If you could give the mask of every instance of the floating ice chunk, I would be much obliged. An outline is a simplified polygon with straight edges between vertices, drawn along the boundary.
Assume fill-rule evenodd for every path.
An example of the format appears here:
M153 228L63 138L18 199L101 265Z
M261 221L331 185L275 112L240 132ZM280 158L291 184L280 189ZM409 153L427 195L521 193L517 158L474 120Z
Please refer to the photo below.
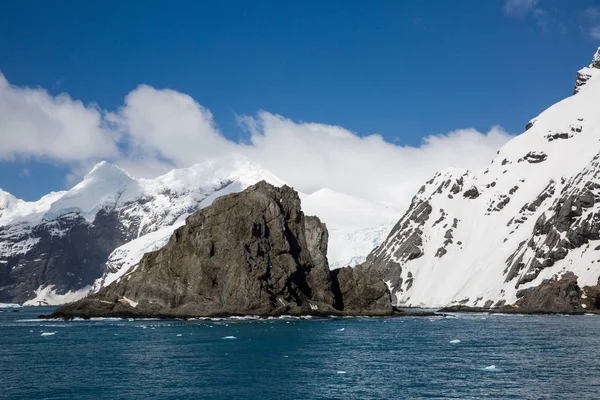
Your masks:
M223 339L237 339L237 337L233 336L227 336L225 337L221 338Z
M496 372L497 371L502 371L494 365L490 365L490 366L485 367L481 370L486 371L492 371Z
M452 340L448 343L454 344L461 343L461 340L457 339L453 339L455 340Z
M56 334L58 332L54 331L52 332L43 332L42 331L41 336L51 336Z

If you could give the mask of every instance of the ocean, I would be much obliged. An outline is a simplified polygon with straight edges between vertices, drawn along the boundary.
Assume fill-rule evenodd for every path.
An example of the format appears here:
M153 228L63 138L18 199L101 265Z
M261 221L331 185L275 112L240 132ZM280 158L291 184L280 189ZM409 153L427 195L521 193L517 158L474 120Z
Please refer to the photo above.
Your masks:
M169 320L128 320L112 319L80 321L35 320L36 315L51 313L52 308L35 307L0 313L0 398L15 399L448 399L599 399L600 392L600 316L537 316L486 314L460 314L443 317L265 319Z

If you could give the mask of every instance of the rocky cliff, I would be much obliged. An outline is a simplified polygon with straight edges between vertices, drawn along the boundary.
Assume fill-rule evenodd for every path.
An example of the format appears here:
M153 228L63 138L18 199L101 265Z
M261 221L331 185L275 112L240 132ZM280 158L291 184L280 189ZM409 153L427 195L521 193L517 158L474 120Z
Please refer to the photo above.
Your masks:
M239 193L220 197L210 206L188 217L185 224L176 230L162 249L146 254L138 267L107 287L77 302L63 306L54 313L54 317L131 316L158 316L181 317L235 315L324 314L338 313L363 314L387 314L392 312L388 290L376 271L362 267L357 270L348 269L332 275L329 270L326 254L328 235L325 225L316 217L306 217L302 211L298 194L287 186L277 188L265 182L261 182Z

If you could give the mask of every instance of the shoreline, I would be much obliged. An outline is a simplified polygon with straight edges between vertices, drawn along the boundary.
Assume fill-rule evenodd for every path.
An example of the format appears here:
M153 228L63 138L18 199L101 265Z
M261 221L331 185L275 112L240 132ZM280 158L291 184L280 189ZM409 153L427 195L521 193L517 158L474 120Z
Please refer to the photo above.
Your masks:
M353 312L321 313L317 312L295 313L252 314L244 313L217 313L205 315L196 314L144 313L138 313L127 311L105 313L94 315L57 313L43 314L35 318L42 320L61 320L66 321L77 320L90 320L97 318L140 319L172 319L185 320L208 319L226 319L231 318L248 319L297 318L319 318L324 319L347 318L391 318L414 317L447 317L451 314L463 313L468 314L496 314L519 315L600 315L599 311L581 311L563 312L548 310L519 310L514 307L494 308L487 309L463 306L449 306L429 311L418 307L413 311L409 308L396 309L388 313L367 313Z
M435 316L440 317L445 317L445 314L435 310L427 311L422 310L418 311L410 311L399 309L394 309L389 312L316 312L280 312L265 314L239 313L186 314L170 313L158 313L126 311L110 312L94 314L90 313L73 313L55 312L39 315L36 319L53 319L72 320L76 318L87 320L94 318L146 319L150 318L155 319L176 319L187 320L201 318L242 318L255 317L258 319L262 319L284 317L307 317L322 318L326 319L331 318L356 317L381 318L396 317L431 317Z

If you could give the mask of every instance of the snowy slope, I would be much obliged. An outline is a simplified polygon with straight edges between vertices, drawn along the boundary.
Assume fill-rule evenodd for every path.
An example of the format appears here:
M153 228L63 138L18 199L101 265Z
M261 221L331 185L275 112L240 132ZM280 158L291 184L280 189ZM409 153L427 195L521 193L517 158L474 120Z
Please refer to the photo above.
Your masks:
M308 215L316 215L327 225L329 233L328 258L331 269L337 269L348 265L353 266L363 262L367 254L375 247L382 243L401 214L401 210L374 203L348 195L335 192L329 189L322 189L309 195L301 195L303 211Z
M399 305L434 307L459 303L474 306L488 306L515 303L518 289L539 285L543 280L571 271L578 275L580 286L596 284L600 274L600 89L599 62L585 83L579 86L576 94L550 107L529 123L528 130L505 145L485 171L448 169L438 173L419 190L407 212L396 225L384 243L369 255L367 263L383 271ZM600 48L593 61L600 61Z

